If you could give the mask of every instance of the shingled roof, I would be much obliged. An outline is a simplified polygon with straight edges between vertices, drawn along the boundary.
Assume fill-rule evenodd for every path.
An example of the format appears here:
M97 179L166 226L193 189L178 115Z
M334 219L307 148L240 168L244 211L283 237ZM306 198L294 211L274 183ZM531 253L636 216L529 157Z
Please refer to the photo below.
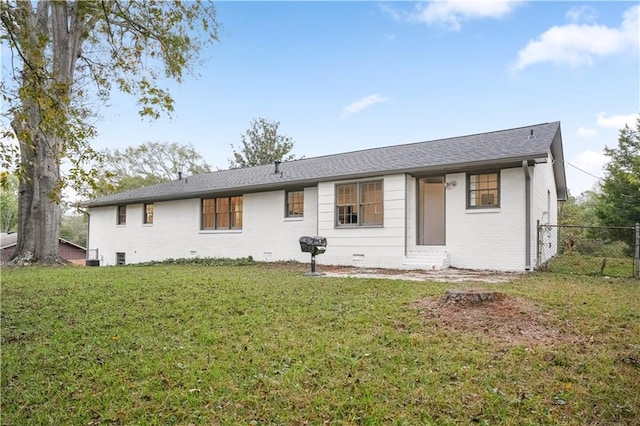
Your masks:
M497 166L504 167L520 165L522 161L545 158L550 150L554 159L554 168L559 199L566 199L566 183L560 126L560 121L511 129L430 141L376 148L296 160L280 164L276 174L274 164L244 168L225 170L185 177L181 179L115 194L88 201L82 205L89 207L180 199L236 193L244 193L314 185L321 181L368 177L394 173L404 173L419 174L460 171Z

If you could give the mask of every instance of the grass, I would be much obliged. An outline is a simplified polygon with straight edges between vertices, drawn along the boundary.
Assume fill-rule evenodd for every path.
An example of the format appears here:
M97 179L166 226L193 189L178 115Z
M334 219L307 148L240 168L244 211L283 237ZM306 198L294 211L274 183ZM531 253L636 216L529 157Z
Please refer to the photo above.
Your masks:
M509 284L485 285L512 295L527 298L556 315L566 329L581 339L551 346L508 347L487 337L464 333L454 333L425 318L410 303L461 284L346 278L313 278L302 276L307 267L255 265L241 266L160 265L151 267L61 268L2 269L2 323L1 420L3 425L194 424L293 424L436 425L480 424L583 425L640 424L640 284L634 280L535 273Z
M631 257L613 257L597 256L574 253L566 253L558 256L552 259L547 266L547 269L552 272L585 275L597 275L628 278L633 277L634 259Z

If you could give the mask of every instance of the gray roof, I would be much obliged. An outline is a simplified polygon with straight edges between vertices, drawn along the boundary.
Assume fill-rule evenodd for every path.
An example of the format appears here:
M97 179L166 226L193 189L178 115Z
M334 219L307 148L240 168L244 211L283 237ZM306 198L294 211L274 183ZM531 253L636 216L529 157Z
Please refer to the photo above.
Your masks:
M16 245L17 243L17 233L0 233L0 249L3 249L11 247Z
M566 199L566 182L559 121L505 130L422 142L363 150L296 160L282 163L277 174L273 164L244 168L219 171L186 177L182 179L136 189L91 200L82 205L89 207L105 206L128 203L136 203L271 190L290 187L311 186L323 181L374 176L395 173L422 174L459 171L497 166L519 166L523 160L545 158L550 150L554 158L554 168L559 199Z
M13 247L17 245L18 234L14 232L8 233L0 233L0 249L4 250L5 249ZM59 241L65 244L71 245L77 248L82 250L86 250L86 248L68 240L59 237Z

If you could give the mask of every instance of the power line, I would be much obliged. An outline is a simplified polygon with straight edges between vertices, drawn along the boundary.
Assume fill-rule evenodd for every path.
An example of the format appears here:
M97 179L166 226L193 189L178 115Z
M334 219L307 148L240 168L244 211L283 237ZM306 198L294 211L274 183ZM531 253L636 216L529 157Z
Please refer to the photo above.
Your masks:
M578 167L572 164L567 161L565 161L565 165L566 164L588 175L592 177L597 179L597 180L601 181L604 179L602 178L597 176Z

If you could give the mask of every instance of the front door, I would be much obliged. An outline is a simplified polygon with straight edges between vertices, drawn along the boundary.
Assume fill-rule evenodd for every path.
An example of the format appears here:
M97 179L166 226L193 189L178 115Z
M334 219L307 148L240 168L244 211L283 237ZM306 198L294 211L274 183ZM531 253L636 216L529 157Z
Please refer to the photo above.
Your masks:
M418 225L418 245L445 245L445 184L443 176L423 178L419 180Z

